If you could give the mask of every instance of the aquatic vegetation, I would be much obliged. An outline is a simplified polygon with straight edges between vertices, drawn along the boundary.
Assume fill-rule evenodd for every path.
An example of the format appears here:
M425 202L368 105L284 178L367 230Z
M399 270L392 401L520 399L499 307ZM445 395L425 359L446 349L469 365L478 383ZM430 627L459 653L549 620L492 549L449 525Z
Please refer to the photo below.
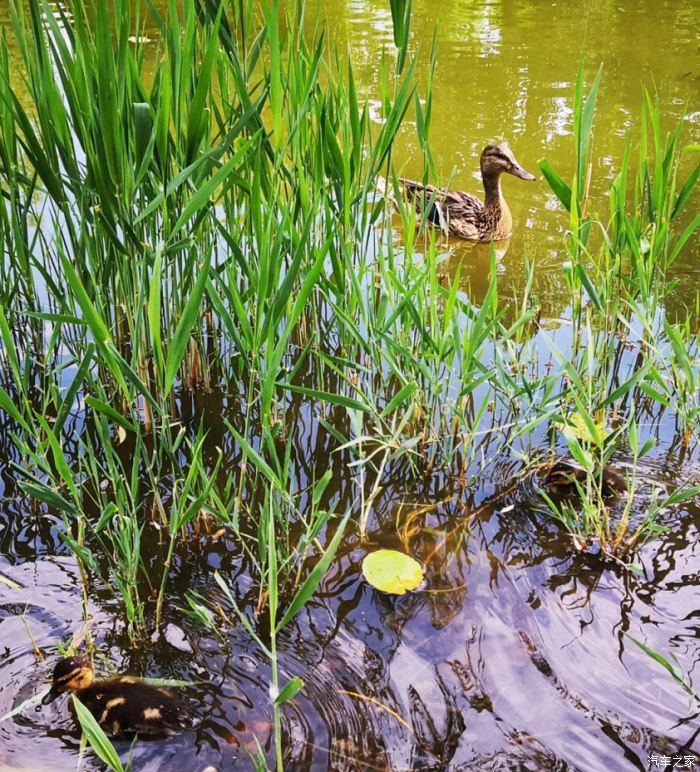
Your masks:
M661 665L684 690L695 702L700 702L700 695L694 691L690 683L688 676L671 663L667 658L657 651L628 634L628 637L647 655Z
M362 567L363 575L370 585L381 591L399 595L417 588L423 582L424 573L420 564L410 556L395 550L381 549L369 553L364 558Z
M76 695L72 695L72 701L76 714L77 719L81 727L84 737L99 758L114 772L123 772L124 766L115 748L93 715L82 703Z
M611 211L608 225L588 214L592 163L590 159L596 99L602 72L598 73L587 96L583 88L583 71L580 67L574 104L575 177L569 186L545 160L539 166L555 194L570 215L568 236L570 261L564 266L574 301L573 333L576 342L574 362L567 361L560 351L553 350L567 381L563 405L571 405L572 413L560 419L569 452L585 475L575 483L579 494L576 503L557 504L544 494L553 515L569 530L581 547L594 537L602 550L613 555L633 548L640 541L659 533L658 517L664 506L698 495L698 487L674 493L660 507L656 500L637 527L631 527L629 515L635 493L636 464L655 447L651 437L640 447L634 397L626 414L616 416L616 428L607 428L608 417L617 413L615 406L639 389L666 405L671 403L651 385L656 382L665 393L670 379L657 377L660 369L673 368L675 382L679 384L676 360L683 361L681 381L694 386L699 363L696 342L686 321L683 336L663 317L661 302L673 285L664 280L669 266L700 223L697 217L677 236L670 224L682 209L697 181L697 167L675 192L684 149L680 146L681 125L664 141L658 107L645 92L642 112L636 184L631 199L627 193L627 178L630 172L630 139L619 172L610 190ZM632 483L624 486L627 504L615 525L606 498L609 493L606 476L610 460L625 442L632 455ZM642 327L639 365L626 381L617 374L615 390L608 391L609 378L600 368L622 339L634 334L636 326ZM676 413L685 417L684 442L689 443L697 425L695 407L686 407L682 388L672 398ZM649 162L649 128L657 157Z
M700 352L693 318L668 319L663 300L674 289L668 273L700 224L686 215L699 173L685 168L693 149L682 145L681 125L664 135L659 106L645 94L636 144L626 150L606 201L592 199L593 130L600 71L586 94L582 67L575 88L573 121L574 175L569 183L545 160L539 166L561 204L571 316L556 334L547 329L529 263L521 298L503 295L496 252L492 248L484 296L475 302L462 289L459 272L444 274L450 248L435 232L416 234L414 207L399 206L399 221L376 185L380 176L397 187L393 145L413 116L426 177L438 181L429 142L434 50L425 87L409 47L410 3L391 2L396 49L379 63L376 121L352 71L299 4L267 3L260 19L249 2L171 4L166 18L157 17L161 56L151 71L144 68L142 9L122 0L73 1L54 12L43 2L11 6L12 35L19 41L28 97L21 100L13 83L6 38L0 40L0 241L0 417L22 501L53 527L80 567L85 617L95 588L111 596L132 645L160 632L170 606L225 641L243 635L262 652L269 676L270 754L280 770L286 759L284 712L304 692L309 679L285 668L280 659L297 618L322 591L337 553L372 543L382 496L400 481L435 480L448 491L456 486L465 501L505 458L512 465L507 487L434 535L416 509L396 521L396 538L439 577L442 546L502 499L527 487L539 470L563 457L576 463L575 496L563 501L537 491L541 519L569 530L574 553L629 560L645 540L661 536L668 511L700 492L697 487L663 493L640 480L640 464L655 448L649 426L660 413L671 416L686 449L698 443ZM104 763L119 769L119 757L76 705L84 732ZM605 472L622 456L626 490L610 502ZM177 592L173 579L201 561L201 591ZM649 503L641 520L635 503L644 485ZM268 748L246 746L263 769ZM434 600L434 617L444 624L450 612Z

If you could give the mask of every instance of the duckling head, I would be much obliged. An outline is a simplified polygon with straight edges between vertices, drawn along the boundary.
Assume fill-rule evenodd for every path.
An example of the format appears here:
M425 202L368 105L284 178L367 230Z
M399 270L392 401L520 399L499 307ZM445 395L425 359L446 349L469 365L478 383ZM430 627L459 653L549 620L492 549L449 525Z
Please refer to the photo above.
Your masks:
M90 686L94 679L94 672L89 655L83 654L61 659L54 668L52 686L50 692L43 698L42 703L46 705L63 693L78 692Z
M534 175L522 168L514 156L507 144L491 144L484 148L481 155L480 164L482 177L494 177L504 173L508 173L525 180L532 181L536 179Z

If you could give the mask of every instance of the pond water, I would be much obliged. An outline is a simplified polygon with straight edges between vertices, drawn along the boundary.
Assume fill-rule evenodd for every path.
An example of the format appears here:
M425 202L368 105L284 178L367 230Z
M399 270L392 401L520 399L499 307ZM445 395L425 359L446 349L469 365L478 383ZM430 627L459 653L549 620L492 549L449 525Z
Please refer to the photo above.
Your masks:
M438 57L433 87L434 98L431 143L439 171L452 187L481 195L478 158L483 147L493 141L507 141L524 168L537 174L537 161L548 158L566 180L571 180L575 163L572 152L572 94L580 56L589 79L603 66L594 138L593 198L616 173L627 140L636 141L644 87L658 94L670 128L678 118L687 118L686 141L697 143L700 133L700 66L698 30L700 11L696 2L643 0L639 2L595 0L574 5L567 2L520 2L516 0L448 0L439 4L418 0L413 7L412 41L422 51L421 62L427 68L434 31L437 27ZM568 301L561 277L561 235L564 224L557 199L541 178L534 184L506 177L503 189L514 217L513 238L500 264L505 286L522 287L525 256L537 266L535 285L547 315L559 316ZM377 63L383 50L392 51L392 24L388 4L377 0L323 1L331 31L348 41L359 80L368 95L378 93L379 70ZM488 248L467 246L457 250L453 266L460 265L465 285L473 287L476 298L483 291L488 271ZM692 306L699 283L700 255L697 239L677 267L679 307ZM405 131L397 148L407 177L422 175L422 153L415 133ZM604 221L607 215L607 199L599 196L594 207Z
M635 571L571 550L571 540L541 513L535 478L519 475L521 460L496 453L479 477L432 474L416 482L399 463L389 470L373 508L367 543L350 530L322 587L280 640L283 677L301 676L306 687L283 711L289 770L547 770L648 769L651 754L700 758L700 709L667 672L631 642L627 634L676 659L690 679L699 682L700 508L694 501L668 512L669 531L640 550ZM672 0L593 0L589 3L443 0L415 0L412 29L424 63L437 24L438 50L432 142L439 167L455 186L477 193L479 150L492 139L507 139L523 166L533 171L544 156L568 178L571 171L571 101L579 51L590 76L604 64L595 137L595 182L611 178L639 112L643 84L658 91L667 119L687 118L687 142L700 141L699 4ZM91 587L92 628L101 652L97 668L184 679L201 721L195 730L161 742L139 742L134 752L134 769L251 769L256 739L270 751L269 664L239 624L223 627L221 640L181 613L186 590L224 602L211 577L215 569L227 578L241 607L253 614L257 597L245 557L231 540L202 533L176 555L163 633L139 648L131 647L120 611L101 587ZM62 523L28 502L17 486L9 422L0 433L0 716L43 688L54 662L56 642L66 642L82 622L78 567L57 535ZM543 180L534 184L508 179L504 186L514 218L514 234L499 260L503 292L523 290L526 257L536 265L536 288L545 314L566 330L569 298L562 277L564 217ZM63 700L0 723L0 769L75 769L80 740ZM656 450L642 462L633 518L643 517L655 489L669 492L681 483L700 483L699 450L684 446L673 414L640 409L644 436L657 438ZM348 42L364 94L376 93L377 60L393 38L388 2L328 1L322 5L332 35ZM335 440L316 423L303 402L292 400L288 411L297 418L293 454L302 480L312 478L311 459L329 459L336 476L324 496L341 513L354 504L357 489ZM362 557L377 546L405 549L427 565L426 587L399 598L369 588L361 574ZM241 464L240 450L222 434L222 415L240 421L237 385L221 383L206 395L180 397L181 416L192 425L204 417L212 446L222 445L227 465ZM460 268L465 288L477 302L484 293L489 257L483 248L462 246L446 265ZM679 284L672 302L678 310L693 306L700 284L699 245L691 242L673 269ZM402 135L399 151L407 177L421 173L420 151L410 129ZM163 566L163 544L155 529L144 532L144 561ZM621 348L619 372L633 371L637 350ZM624 470L631 460L621 454L614 463ZM397 537L396 522L413 523ZM50 657L37 660L33 642ZM532 366L540 372L547 364L545 355Z
M692 679L697 670L697 615L700 508L692 504L668 514L669 532L640 551L636 573L586 554L572 554L571 543L539 509L534 480L526 478L514 485L519 466L509 458L495 459L478 484L435 475L419 483L404 480L396 468L374 506L368 543L348 535L321 589L280 640L283 676L301 675L306 687L284 710L288 769L333 769L520 769L543 770L646 769L648 755L698 754L698 710L675 681L626 637L626 633L678 658ZM91 587L92 629L99 646L98 669L184 679L194 683L186 690L201 720L196 730L164 741L137 744L134 769L248 769L256 737L269 749L269 663L239 625L222 626L222 640L181 614L183 593L196 590L214 602L226 603L211 579L214 568L229 580L241 606L253 615L257 594L235 543L202 535L176 558L162 636L136 648L129 644L121 614L103 590ZM2 679L0 711L7 712L41 689L53 663L36 660L32 639L49 655L81 626L80 582L76 565L57 540L55 522L27 511L25 499L8 497L3 506L2 574L18 585L0 588L0 636ZM80 743L64 700L0 724L0 765L12 769L74 769ZM426 587L399 598L375 591L361 578L361 558L376 546L404 549L427 564ZM661 420L650 427L662 451L642 466L634 516L643 515L654 487L671 490L682 477L699 482L697 459L684 458L670 425ZM295 453L313 447L318 454L331 454L333 439L312 428L300 437ZM340 510L354 505L354 485L339 470L337 487L329 494ZM149 527L144 559L155 567L163 555L158 533ZM412 514L412 528L399 539L395 526ZM239 464L240 456L227 449L226 463ZM338 471L348 460L333 454Z
M560 205L538 171L537 162L546 157L566 180L572 179L574 164L571 136L573 91L579 59L583 61L589 82L602 64L603 72L597 107L593 147L592 212L606 220L609 203L602 193L616 173L627 141L637 148L640 112L645 89L658 96L668 130L680 119L686 119L685 144L700 143L700 41L700 7L689 0L589 0L574 9L567 1L445 0L438 8L428 0L413 0L411 46L419 55L419 67L427 72L434 34L437 41L437 65L433 86L432 150L441 176L455 188L482 196L479 168L479 153L488 143L507 141L523 167L539 176L535 184L507 177L503 188L514 218L513 236L502 248L499 264L503 287L518 291L525 283L525 257L536 266L535 288L545 316L559 317L569 301L562 277L562 234L566 226ZM316 8L332 39L351 54L358 88L379 118L379 61L383 53L394 55L390 4L382 0L323 0ZM453 243L452 272L459 266L464 285L478 302L487 285L488 246ZM700 279L700 245L693 238L673 269L678 285L669 310L693 308ZM410 115L396 145L396 158L406 177L420 177L423 169L422 155ZM146 70L157 55L158 28L146 19L145 34L151 41L146 51ZM697 194L678 225L684 227L697 209ZM0 22L9 17L7 0L0 0ZM156 0L155 7L166 16L168 3ZM307 12L309 28L317 17L311 7ZM20 70L14 70L21 96ZM691 169L694 161L689 155L686 169Z

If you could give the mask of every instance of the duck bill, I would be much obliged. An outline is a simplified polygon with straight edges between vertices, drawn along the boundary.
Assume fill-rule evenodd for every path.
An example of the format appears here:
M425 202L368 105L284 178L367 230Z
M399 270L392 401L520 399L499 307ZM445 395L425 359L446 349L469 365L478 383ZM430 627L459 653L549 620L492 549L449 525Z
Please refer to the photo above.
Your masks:
M54 701L61 693L60 691L52 688L41 700L42 705L46 705Z
M533 181L537 178L535 176L522 168L519 164L515 163L510 171L511 174L521 179L529 181Z

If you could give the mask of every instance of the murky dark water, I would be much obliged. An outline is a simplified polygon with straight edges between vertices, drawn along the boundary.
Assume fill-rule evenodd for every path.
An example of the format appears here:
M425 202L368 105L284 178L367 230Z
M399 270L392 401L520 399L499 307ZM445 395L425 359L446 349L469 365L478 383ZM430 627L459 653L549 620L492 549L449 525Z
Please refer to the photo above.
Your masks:
M520 475L522 462L485 442L485 472L470 468L460 477L427 474L416 482L400 462L386 470L365 543L350 529L322 589L284 632L280 644L283 676L302 676L306 688L283 710L288 769L645 770L651 754L700 756L700 711L671 677L624 635L628 633L666 655L673 655L696 684L700 665L700 507L691 501L667 514L668 531L637 554L635 572L588 554L572 554L570 539L543 513L534 478ZM698 137L698 114L688 102L698 96L698 6L689 2L625 3L590 2L583 12L566 3L443 2L438 19L431 3L417 2L413 29L425 45L439 20L440 48L433 143L446 174L455 166L455 185L475 190L478 149L492 137L506 135L526 168L545 155L565 170L569 161L570 104L578 47L585 42L587 66L606 63L596 137L601 177L609 176L641 99L640 80L653 77L670 117L689 116L689 140ZM226 605L211 577L218 569L252 617L258 597L248 563L235 542L203 533L178 550L169 591L164 634L136 649L130 644L121 613L103 587L91 586L89 599L101 668L194 681L187 693L202 720L197 729L166 741L137 744L134 760L136 770L253 768L245 749L255 750L255 737L270 751L269 664L239 624L222 628L223 641L184 615L184 592L197 591ZM45 686L57 650L82 625L81 584L77 566L58 536L62 524L19 493L8 423L0 413L0 573L20 587L0 582L0 716ZM507 190L517 230L500 264L503 286L519 290L524 280L524 256L535 260L544 316L556 320L571 316L561 276L563 221L543 183L530 187L512 181ZM75 769L80 739L63 701L0 724L0 769ZM638 407L643 436L657 437L657 448L643 461L633 519L643 517L655 488L667 491L700 479L699 449L682 445L673 414ZM315 458L331 464L335 475L324 502L340 513L355 505L356 487L344 456L306 407L292 399L287 407L297 426L292 458L301 486L313 478ZM373 84L375 56L390 40L388 4L329 2L325 6L332 28L347 31L367 92ZM427 564L426 588L399 598L381 594L364 583L359 566L367 551L378 546L403 548ZM211 431L209 443L223 447L228 465L241 464L241 455L222 431L221 416L241 417L230 385L193 399L182 397L181 416L193 424L203 415ZM676 267L678 309L692 302L699 285L697 244L691 244ZM479 300L489 256L467 247L445 269L461 263L465 286ZM565 350L570 331L554 321L534 339L545 368L548 337ZM162 534L150 526L144 533L146 562L163 566ZM408 135L402 149L408 174L416 170L416 146ZM526 454L549 441L537 435L521 447ZM633 348L622 355L620 371L634 368ZM32 638L51 659L36 660ZM631 459L621 456L614 463L623 470Z
M610 565L591 554L572 554L570 542L539 509L534 478L518 479L518 462L495 457L485 476L456 479L437 476L411 483L400 467L391 469L375 506L367 544L350 532L321 590L284 634L280 645L284 674L302 676L307 687L284 711L289 769L644 769L650 753L692 753L698 742L698 710L671 677L625 637L626 631L660 651L674 654L693 677L698 661L697 628L700 509L693 504L668 515L669 532L640 551L638 573ZM214 568L227 578L245 608L253 615L257 593L235 544L202 537L180 549L169 591L166 634L136 649L130 646L120 614L98 587L91 588L90 602L103 668L199 681L187 691L202 721L197 730L163 742L138 744L135 759L136 769L250 768L245 748L270 739L267 662L238 624L223 628L224 643L182 615L183 592L194 589L226 605L210 578ZM81 623L80 582L75 564L58 542L53 521L29 511L27 501L10 496L3 501L3 554L0 571L22 587L14 590L0 584L0 659L3 675L0 710L3 714L43 687L51 665L36 660L28 630L41 648L53 654L55 642L68 640ZM73 769L79 742L65 704L60 701L0 725L0 763L13 768ZM401 547L427 563L426 589L400 597L388 596L369 588L359 572L363 555L376 546ZM637 515L643 515L652 487L673 488L680 479L699 479L697 461L673 442L673 427L664 420L650 422L649 433L660 437L659 452L641 468ZM310 424L297 449L329 452L334 443ZM346 473L329 494L341 512L355 497ZM153 528L145 533L147 560L163 552ZM13 492L5 465L6 495ZM240 462L231 449L230 463Z

